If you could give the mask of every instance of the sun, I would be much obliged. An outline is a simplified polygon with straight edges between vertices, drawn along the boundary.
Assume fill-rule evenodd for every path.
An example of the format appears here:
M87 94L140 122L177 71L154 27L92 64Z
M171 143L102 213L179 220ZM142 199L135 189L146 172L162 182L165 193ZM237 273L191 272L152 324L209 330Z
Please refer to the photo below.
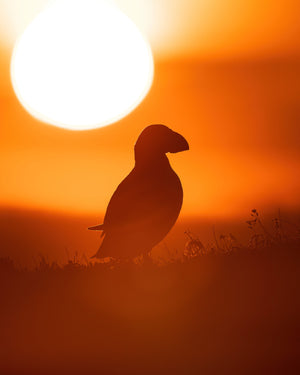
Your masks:
M128 114L141 102L151 87L153 76L153 60L151 50L149 45L133 22L111 2L103 0L60 0L50 4L31 22L15 45L11 63L11 76L14 90L20 102L30 114L42 121L60 127L73 130L82 130L98 128L113 123Z

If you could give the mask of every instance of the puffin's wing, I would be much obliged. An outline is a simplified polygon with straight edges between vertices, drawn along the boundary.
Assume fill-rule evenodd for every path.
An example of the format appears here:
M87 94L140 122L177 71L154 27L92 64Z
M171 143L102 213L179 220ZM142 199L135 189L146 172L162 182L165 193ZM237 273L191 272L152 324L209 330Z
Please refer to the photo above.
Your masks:
M147 225L147 222L154 220L159 213L159 191L151 184L149 184L149 179L137 173L133 170L120 184L114 193L108 205L106 214L104 220L104 225L106 233L113 231L126 231L133 227L136 229L140 226Z
M147 199L145 196L150 194L144 190L149 190L140 178L132 171L119 185L113 194L109 202L106 212L103 224L92 226L87 229L91 230L102 231L107 233L107 231L122 230L123 227L139 221L145 217L147 206Z

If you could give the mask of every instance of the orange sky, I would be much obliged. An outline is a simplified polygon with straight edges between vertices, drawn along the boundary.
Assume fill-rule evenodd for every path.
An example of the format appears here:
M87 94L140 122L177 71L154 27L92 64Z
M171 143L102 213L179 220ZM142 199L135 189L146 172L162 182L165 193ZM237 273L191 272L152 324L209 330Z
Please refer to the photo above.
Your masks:
M144 102L126 118L110 126L93 131L73 132L46 125L32 118L19 104L10 86L9 75L9 61L11 46L4 37L0 50L0 172L0 205L60 210L76 212L98 213L104 210L115 187L133 166L133 145L142 128L151 123L163 123L184 135L190 144L190 151L170 156L171 162L182 181L185 194L183 214L214 216L235 215L255 207L273 207L300 208L299 149L300 89L299 24L295 19L300 7L297 2L269 1L223 1L203 2L203 10L198 9L197 1L178 2L177 8L166 0L162 9L155 0L151 1L159 27L164 14L170 15L165 28L144 26L154 51L155 71L154 83ZM146 2L127 2L127 8L133 19L146 10ZM182 33L178 34L178 23L182 16ZM155 42L158 29L161 33L160 42ZM197 22L197 13L206 23ZM118 2L126 8L126 0ZM140 4L134 8L133 3Z

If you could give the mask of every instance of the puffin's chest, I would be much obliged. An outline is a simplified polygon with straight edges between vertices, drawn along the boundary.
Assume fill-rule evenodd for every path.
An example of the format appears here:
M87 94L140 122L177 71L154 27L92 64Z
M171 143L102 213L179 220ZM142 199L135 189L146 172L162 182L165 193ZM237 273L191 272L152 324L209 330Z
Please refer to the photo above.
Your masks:
M145 176L141 180L141 184L139 187L140 191L139 192L146 199L154 204L166 204L170 205L172 203L177 206L178 204L181 205L182 201L183 194L182 187L180 180L176 174L172 169L164 171L157 171L157 173L153 173Z

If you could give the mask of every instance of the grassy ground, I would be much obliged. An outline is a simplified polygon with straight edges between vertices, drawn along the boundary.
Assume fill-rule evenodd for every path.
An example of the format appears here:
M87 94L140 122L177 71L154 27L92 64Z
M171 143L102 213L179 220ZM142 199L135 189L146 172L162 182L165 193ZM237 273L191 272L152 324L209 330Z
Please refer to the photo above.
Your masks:
M275 222L273 232L265 232L263 223L259 223L259 215L253 210L249 223L251 235L248 245L237 244L233 235L220 235L212 244L204 245L191 233L187 233L187 242L183 257L169 256L169 260L143 261L120 263L114 260L100 264L80 264L75 257L65 265L49 264L43 257L35 270L17 269L9 259L1 259L0 266L1 319L0 324L0 373L7 374L233 374L297 374L299 338L299 267L300 243L296 229L293 236L287 237Z

